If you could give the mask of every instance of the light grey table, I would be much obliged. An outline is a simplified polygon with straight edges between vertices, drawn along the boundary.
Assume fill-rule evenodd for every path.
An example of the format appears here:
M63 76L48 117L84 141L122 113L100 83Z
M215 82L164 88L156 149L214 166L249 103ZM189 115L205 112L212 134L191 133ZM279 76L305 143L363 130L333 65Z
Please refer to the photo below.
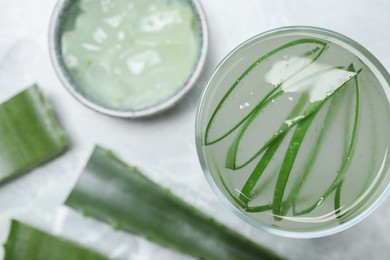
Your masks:
M61 205L73 186L95 143L112 149L126 161L139 166L151 178L160 184L167 187L187 201L235 229L291 259L390 259L390 197L376 211L362 222L349 230L333 236L317 239L301 240L278 237L256 229L240 220L220 203L206 182L197 159L194 138L194 125L196 108L201 91L211 73L221 59L237 45L255 34L277 27L291 25L307 25L323 27L337 31L358 41L379 58L386 68L390 70L390 29L390 0L330 0L324 1L302 0L201 0L208 19L210 31L210 50L205 69L194 90L177 106L164 114L144 120L126 120L107 117L85 108L66 92L54 73L49 57L47 34L50 16L55 3L51 0L0 0L0 101L4 100L30 84L37 82L43 87L48 98L53 104L62 124L69 134L71 144L69 151L59 158L0 188L0 241L4 241L8 232L10 218L17 218L96 249L115 259L187 259L191 258L153 244L141 238L112 230L109 226L83 217ZM0 249L0 259L3 253Z

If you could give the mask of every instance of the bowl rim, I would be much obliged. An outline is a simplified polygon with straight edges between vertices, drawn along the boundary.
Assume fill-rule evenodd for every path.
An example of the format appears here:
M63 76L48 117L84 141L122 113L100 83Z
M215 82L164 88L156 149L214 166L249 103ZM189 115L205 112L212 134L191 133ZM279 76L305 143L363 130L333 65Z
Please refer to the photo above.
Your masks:
M207 55L209 47L209 31L205 14L202 6L198 0L183 0L189 2L199 23L201 35L200 52L195 66L191 74L185 83L177 92L160 103L155 105L137 110L119 110L105 107L94 102L78 91L77 85L69 80L70 76L67 76L66 68L61 64L62 56L59 49L57 38L61 26L59 22L60 18L68 4L71 0L58 0L55 6L50 19L48 35L49 44L49 52L52 64L57 75L65 89L82 104L100 113L114 117L127 118L139 118L148 117L162 112L172 107L181 101L190 91L195 85L201 74L205 65Z
M341 41L360 53L372 63L373 67L369 66L372 71L373 68L377 71L373 71L376 76L381 75L385 83L390 87L390 76L388 72L378 59L364 47L350 38L344 35L325 28L310 26L304 26L299 25L295 26L288 26L272 29L256 35L243 42L228 53L215 69L202 91L196 114L195 131L195 136L196 148L199 161L205 177L214 192L222 203L230 209L237 216L253 226L272 234L284 237L295 238L314 238L332 235L343 231L357 224L364 219L378 207L390 193L390 180L386 185L381 194L364 210L345 222L337 226L313 231L294 231L281 229L266 225L251 218L235 207L232 203L220 189L215 182L209 170L202 150L203 140L201 126L201 116L207 93L214 79L224 65L230 58L244 47L258 40L265 39L274 35L293 32L300 32L311 33ZM390 100L390 88L387 94L387 99Z

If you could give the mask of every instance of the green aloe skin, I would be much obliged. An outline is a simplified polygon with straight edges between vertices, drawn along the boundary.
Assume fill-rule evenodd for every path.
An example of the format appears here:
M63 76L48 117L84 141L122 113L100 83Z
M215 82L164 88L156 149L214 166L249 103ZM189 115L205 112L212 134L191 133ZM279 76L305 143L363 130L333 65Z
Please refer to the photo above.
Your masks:
M172 194L169 190L163 188L150 180L135 167L127 165L119 159L111 152L100 147L96 147L74 189L66 201L65 204L87 216L93 217L112 225L116 229L144 236L149 240L190 255L203 259L217 260L222 259L281 259L275 253L247 239L241 235L214 220Z
M389 137L386 133L390 126L390 111L385 91L378 79L362 60L341 46L327 40L289 35L276 37L260 45L252 44L242 50L246 57L238 53L232 55L212 80L203 104L200 122L203 155L215 183L236 208L257 222L280 229L292 231L317 231L336 226L349 220L368 207L383 190L387 179ZM374 119L372 115L381 115L381 119ZM371 144L380 139L380 143Z
M8 240L4 243L5 253L4 260L50 260L48 259L57 260L106 260L108 258L96 252L81 246L65 239L52 235L16 220L12 220Z
M22 174L62 153L67 148L67 139L55 116L53 109L37 85L33 85L0 105L0 184Z

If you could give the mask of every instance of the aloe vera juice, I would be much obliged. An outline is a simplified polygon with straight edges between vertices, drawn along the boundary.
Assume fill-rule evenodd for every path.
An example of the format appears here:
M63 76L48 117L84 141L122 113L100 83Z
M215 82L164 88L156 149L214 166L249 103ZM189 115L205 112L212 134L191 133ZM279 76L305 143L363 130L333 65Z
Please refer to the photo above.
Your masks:
M335 38L307 34L291 33L248 42L228 57L218 69L209 83L201 104L199 123L202 158L210 174L210 179L229 202L253 222L283 230L298 232L320 231L334 227L351 220L371 206L385 190L389 181L388 166L390 139L388 132L390 128L389 85L368 58L355 49Z

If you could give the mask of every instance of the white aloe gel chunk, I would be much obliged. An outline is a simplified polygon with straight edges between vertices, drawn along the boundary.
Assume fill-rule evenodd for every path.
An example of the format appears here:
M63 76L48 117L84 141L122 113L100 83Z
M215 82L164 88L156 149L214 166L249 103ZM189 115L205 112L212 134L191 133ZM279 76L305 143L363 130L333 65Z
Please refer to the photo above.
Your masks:
M229 59L214 76L202 102L199 124L202 146L202 153L211 176L217 187L232 205L256 222L279 229L291 231L318 231L338 226L342 222L346 222L369 208L385 189L390 179L388 149L390 145L390 124L389 87L382 77L374 73L371 64L358 51L350 52L348 45L333 42L331 38L315 34L314 39L321 39L328 42L326 49L315 62L286 80L286 75L290 74L290 67L296 67L308 61L293 48L285 51L282 56L267 60L267 70L260 65L258 71L255 67L249 76L242 80L247 91L234 96L234 102L225 103L218 120L212 124L212 139L225 134L229 128L237 122L238 115L257 105L254 101L262 99L268 90L282 82L280 89L282 95L272 100L254 120L244 133L237 151L237 166L246 161L283 125L291 125L293 121L302 117L305 110L311 105L320 102L333 93L316 115L304 138L297 155L288 180L282 203L287 199L295 184L302 176L302 172L316 145L316 141L323 128L327 128L310 172L296 197L292 206L277 221L272 214L272 210L251 213L238 206L230 194L238 198L244 185L252 173L262 154L246 166L235 170L226 168L226 159L228 151L244 124L225 138L215 143L205 144L205 132L216 107L231 85L253 61L271 50L294 40L310 38L309 34L297 34L279 35L268 39L261 44L248 45L229 57ZM255 186L249 202L250 207L261 206L267 204L272 205L278 175L292 135L296 127L292 127ZM360 93L360 108L357 137L350 165L345 174L340 196L341 220L336 217L334 204L335 196L334 192L326 199L320 199L338 174L347 147L351 138L356 106L356 91L353 77L361 68L361 72L357 75ZM300 113L294 118L287 117L305 92L308 97ZM293 214L306 209L316 202L320 202L314 210L300 216ZM329 109L330 120L325 126L324 122ZM350 64L354 66L355 72L346 70ZM345 81L349 81L341 90L340 87ZM222 184L221 177L226 187Z
M153 106L166 100L177 92L186 83L195 67L200 53L200 26L190 2L185 0L104 0L79 0L74 3L65 23L62 39L62 52L64 63L71 78L82 94L92 101L105 107L120 110L137 110Z

